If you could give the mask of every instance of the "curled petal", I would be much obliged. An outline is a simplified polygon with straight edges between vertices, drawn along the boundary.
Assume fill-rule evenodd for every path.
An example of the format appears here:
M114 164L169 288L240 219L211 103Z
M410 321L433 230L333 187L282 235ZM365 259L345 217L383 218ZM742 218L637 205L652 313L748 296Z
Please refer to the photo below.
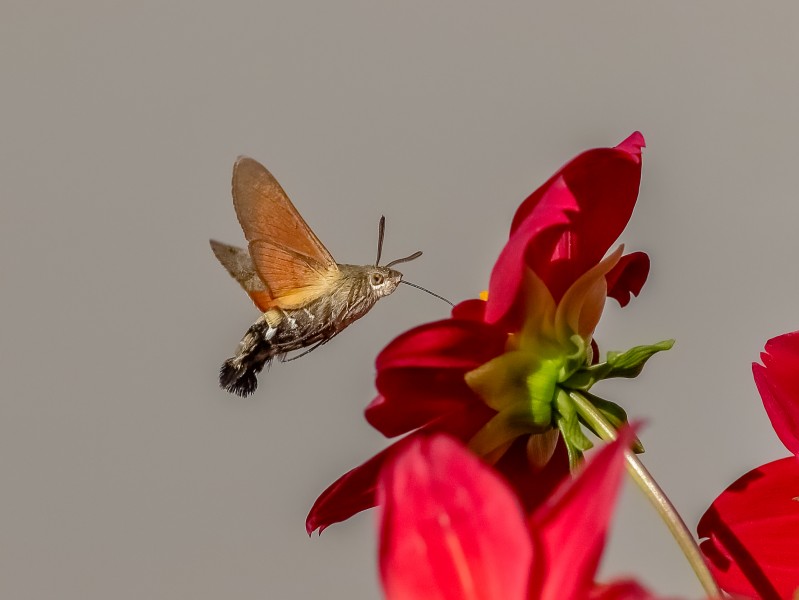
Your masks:
M533 564L529 597L544 600L562 600L586 598L593 585L593 580L605 541L612 512L620 485L624 462L624 453L631 443L634 434L632 428L626 427L619 432L619 438L599 450L575 479L564 483L554 495L530 517L530 532L534 543Z
M522 599L527 585L531 548L521 509L511 490L493 471L452 438L438 436L430 439L416 439L392 460L381 472L379 485L381 501L380 568L385 595L388 600L457 600Z
M489 293L485 313L485 320L490 323L503 323L507 329L516 329L523 320L524 304L521 291L526 267L526 258L530 244L539 237L558 238L568 223L568 211L576 208L564 192L561 199L563 206L559 208L556 201L551 202L556 206L550 207L544 205L543 209L535 213L514 232L502 250L492 271L489 282ZM560 190L560 185L555 190Z
M374 456L366 462L346 473L324 491L317 499L312 507L306 520L306 531L310 535L317 529L320 535L327 527L335 523L343 521L360 512L374 506L376 502L375 497L377 478L381 468L390 456L412 440L410 436L390 446Z
M490 322L506 321L512 324L519 323L521 309L519 305L523 266L531 267L546 283L556 301L582 273L599 261L625 228L636 202L641 177L641 149L644 145L643 135L636 132L616 147L590 150L579 155L563 167L521 204L513 220L510 237L491 274L486 319Z
M306 529L309 534L318 529L320 533L326 528L334 523L343 521L362 511L375 506L376 502L375 492L378 473L387 459L417 437L441 433L445 433L462 440L469 440L485 421L485 406L473 406L453 414L411 434L396 442L361 465L353 469L341 477L324 491L315 502L306 520Z
M524 201L516 211L511 227L511 233L518 229L521 225L543 200L546 193L556 180L562 177L568 182L577 182L587 186L593 182L592 175L602 177L603 189L594 191L597 196L615 192L617 184L610 180L623 174L627 176L626 169L628 165L637 166L639 173L638 178L640 182L641 149L646 145L643 135L638 130L629 136L614 148L599 148L586 151L577 156L564 166ZM600 165L608 163L613 164L613 169L608 173L598 173ZM613 237L609 239L607 249L621 232L620 228Z
M765 408L773 427L779 438L789 451L799 457L799 377L799 331L768 340L761 358L765 366L753 363L753 375Z
M621 257L619 262L606 276L608 290L607 295L617 301L623 307L629 303L631 295L638 296L648 276L650 268L650 260L647 254L640 252L634 252Z
M769 463L751 471L729 486L714 502L700 520L697 530L700 538L707 538L699 544L712 574L723 590L733 594L766 599L792 598L799 585L799 478L799 461L793 456Z

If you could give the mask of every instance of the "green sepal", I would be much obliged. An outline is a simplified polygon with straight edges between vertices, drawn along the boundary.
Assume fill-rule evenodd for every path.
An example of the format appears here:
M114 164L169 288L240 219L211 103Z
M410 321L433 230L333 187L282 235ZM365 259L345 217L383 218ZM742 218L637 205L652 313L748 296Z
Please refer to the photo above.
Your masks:
M596 396L587 392L583 392L583 394L615 429L619 429L628 423L628 417L626 412L622 407L615 403ZM641 454L645 452L644 446L636 435L631 448L636 454ZM587 421L586 425L597 437L601 437Z
M566 388L585 391L589 389L598 381L611 378L633 378L637 377L650 357L659 352L669 350L676 341L672 339L649 345L636 346L624 352L608 352L605 362L583 368L578 371L562 384Z
M583 433L580 420L574 403L565 391L559 389L555 401L557 414L555 419L566 446L570 465L572 471L581 463L584 452L593 447L592 443Z
M570 341L573 347L573 351L564 355L561 361L561 366L560 371L556 377L559 382L567 380L586 365L587 357L587 347L584 339L576 334L570 337Z
M526 384L530 399L529 408L533 423L540 427L549 427L552 422L552 402L553 396L556 392L556 377L562 363L558 360L542 360L538 368L527 376Z

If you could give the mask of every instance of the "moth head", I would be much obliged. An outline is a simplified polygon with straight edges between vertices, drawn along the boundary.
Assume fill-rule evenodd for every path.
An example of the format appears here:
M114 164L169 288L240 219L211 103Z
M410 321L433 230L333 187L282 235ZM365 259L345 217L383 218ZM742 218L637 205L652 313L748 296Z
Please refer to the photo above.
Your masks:
M400 272L385 266L372 266L367 269L366 274L369 287L372 293L379 297L387 296L395 290L401 281L403 276Z
M394 260L389 263L384 267L378 267L381 258L385 229L385 217L382 215L379 224L379 230L377 256L374 267L369 272L369 284L373 292L377 293L378 298L392 293L401 282L421 290L433 296L442 300L451 306L454 306L452 302L441 296L419 285L402 280L402 274L390 268L394 265L414 260L423 254L420 250L406 257Z

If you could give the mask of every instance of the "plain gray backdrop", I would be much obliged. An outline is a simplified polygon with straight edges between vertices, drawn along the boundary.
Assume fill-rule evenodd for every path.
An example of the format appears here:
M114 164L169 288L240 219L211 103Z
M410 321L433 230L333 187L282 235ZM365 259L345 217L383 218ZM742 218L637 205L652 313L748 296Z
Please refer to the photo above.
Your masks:
M715 496L745 470L788 454L773 434L752 382L750 367L768 337L799 328L796 140L799 133L798 10L794 2L406 2L29 2L3 0L0 33L0 598L17 600L378 598L373 512L308 539L303 522L314 499L331 481L387 444L364 420L361 412L373 396L374 356L391 338L412 326L447 315L445 304L405 286L330 344L297 362L274 365L252 399L241 400L218 389L216 374L258 312L214 259L207 238L243 242L230 199L230 174L235 155L248 154L267 164L339 262L373 262L378 217L387 215L386 259L423 249L425 257L404 267L407 278L458 301L483 291L517 204L569 158L589 147L614 145L638 128L647 138L639 203L621 242L652 257L652 273L642 295L623 311L610 301L597 336L605 350L676 337L675 349L654 359L639 380L594 388L646 421L644 459L692 527ZM634 487L626 487L601 575L635 575L659 592L699 597L701 591L663 526Z

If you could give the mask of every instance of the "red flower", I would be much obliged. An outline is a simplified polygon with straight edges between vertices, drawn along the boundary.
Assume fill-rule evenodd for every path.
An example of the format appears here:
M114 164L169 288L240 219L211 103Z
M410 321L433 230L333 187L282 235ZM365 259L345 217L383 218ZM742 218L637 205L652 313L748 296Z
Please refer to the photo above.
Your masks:
M513 484L528 510L538 505L569 470L565 446L553 426L581 435L576 415L558 385L592 362L593 331L608 295L625 305L640 290L648 274L649 258L641 252L622 256L621 249L602 260L627 223L635 203L640 180L642 136L636 132L615 148L589 150L573 159L521 204L513 220L510 236L491 274L488 301L468 300L454 307L451 318L417 327L393 340L376 358L378 396L365 411L368 422L388 437L412 433L339 479L318 498L305 523L310 534L376 504L375 489L378 472L387 458L420 435L444 432L470 444L471 450L489 460ZM569 445L570 457L591 445L584 437ZM529 477L531 465L538 471L534 478Z
M378 487L381 507L380 572L387 600L429 599L434 600L578 600L589 599L645 600L653 597L635 582L627 581L596 587L594 579L623 471L623 452L633 437L628 429L623 431L619 439L603 448L575 479L567 481L548 502L527 518L512 490L483 462L450 437L417 437L385 465L380 474Z
M753 364L753 374L765 408L779 438L794 456L768 463L751 471L729 486L714 502L698 523L699 538L706 538L700 546L719 585L729 593L765 599L792 598L799 588L799 459L799 331L768 340L761 358L763 365Z

